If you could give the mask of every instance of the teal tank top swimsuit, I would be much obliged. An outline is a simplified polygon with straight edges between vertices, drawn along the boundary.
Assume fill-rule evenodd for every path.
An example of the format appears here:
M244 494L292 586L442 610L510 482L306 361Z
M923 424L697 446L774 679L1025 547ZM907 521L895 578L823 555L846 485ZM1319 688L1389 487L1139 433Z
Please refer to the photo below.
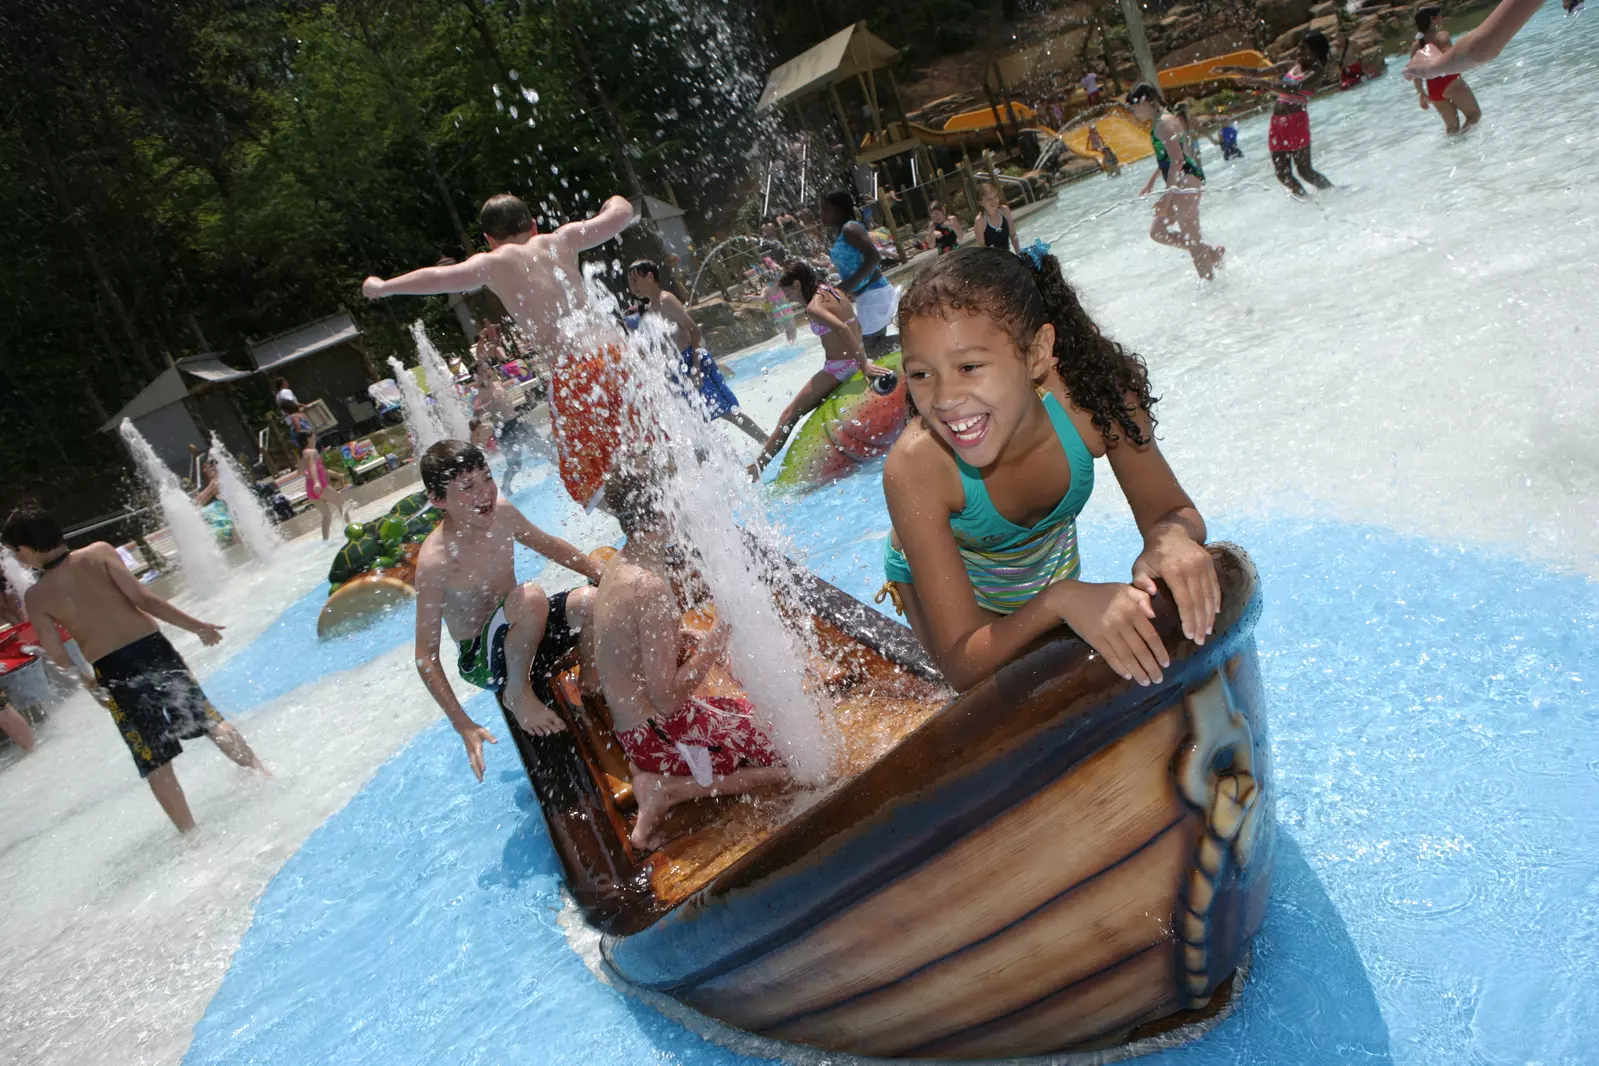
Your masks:
M1069 490L1045 518L1030 528L1009 521L995 509L979 471L956 457L965 500L962 510L950 517L950 526L980 607L999 614L1012 614L1052 582L1076 578L1081 570L1075 520L1092 494L1094 475L1094 459L1059 401L1046 391L1042 401L1070 465L1071 479ZM884 572L889 583L914 583L905 554L893 546L891 537L885 546Z

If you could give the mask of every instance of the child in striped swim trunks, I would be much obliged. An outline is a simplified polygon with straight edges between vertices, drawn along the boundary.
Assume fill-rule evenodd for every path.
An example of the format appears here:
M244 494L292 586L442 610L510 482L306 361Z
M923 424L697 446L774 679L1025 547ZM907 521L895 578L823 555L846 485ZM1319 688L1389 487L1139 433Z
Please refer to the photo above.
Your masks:
M1153 436L1152 398L1144 361L1099 333L1053 258L1037 244L1020 256L988 248L966 248L940 258L917 278L900 303L899 324L912 409L920 415L896 442L885 463L883 484L893 529L886 551L884 595L891 595L951 685L967 690L1062 624L1093 646L1120 675L1146 685L1159 682L1170 658L1151 623L1157 577L1172 590L1186 636L1202 644L1220 607L1219 581L1205 545L1205 522L1165 461ZM1144 537L1144 549L1133 565L1130 582L1082 582L1076 520L1092 492L1095 458L1107 457Z

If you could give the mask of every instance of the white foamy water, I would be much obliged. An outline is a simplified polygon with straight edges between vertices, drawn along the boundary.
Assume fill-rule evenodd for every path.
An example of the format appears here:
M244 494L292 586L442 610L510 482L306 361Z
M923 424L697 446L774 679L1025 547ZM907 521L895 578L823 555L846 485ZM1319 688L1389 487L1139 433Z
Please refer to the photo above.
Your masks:
M684 398L683 385L672 377L679 357L663 319L647 314L637 331L628 335L629 372L626 390L629 402L656 435L638 457L659 480L663 509L670 515L677 544L690 554L714 601L718 619L730 625L729 664L797 779L815 785L831 776L837 751L818 704L806 689L807 650L802 636L786 625L777 603L800 604L790 576L777 562L787 553L781 539L766 520L764 505L741 460L722 435L704 420L705 402L697 392ZM615 300L590 272L586 279L590 304L605 314L616 310Z
M206 595L216 591L226 574L226 564L214 533L191 498L183 490L177 478L158 456L130 420L124 419L119 428L142 478L155 492L167 527L177 548L179 565L187 587Z
M402 410L414 453L420 455L435 443L450 438L439 413L430 403L415 378L397 358L391 356L388 361L401 394Z
M1592 387L1594 241L1599 231L1589 192L1599 180L1599 146L1588 129L1599 98L1599 56L1590 14L1584 22L1535 21L1496 64L1467 76L1485 107L1485 127L1451 142L1397 76L1312 104L1316 165L1339 186L1307 204L1292 204L1271 178L1263 118L1241 125L1245 160L1229 165L1207 152L1206 237L1230 249L1219 283L1202 286L1183 256L1146 239L1153 202L1135 198L1148 164L1063 190L1057 208L1021 223L1021 239L1051 238L1097 321L1149 360L1159 395L1162 449L1213 525L1241 512L1295 508L1461 543L1483 543L1594 572L1599 551L1599 392ZM44 723L36 755L0 755L0 1062L70 1066L178 1062L266 883L311 831L358 789L380 762L437 717L402 647L360 667L329 674L249 712L238 724L277 777L260 783L200 741L178 765L201 828L193 838L176 839L99 707L78 696ZM171 635L204 679L324 579L331 550L315 538L287 545L270 567L236 571L225 594L186 608L227 626L224 644L207 650L186 634ZM801 357L761 371L765 350L732 361L730 383L753 418L767 426L823 359L809 334ZM1104 465L1083 527L1127 512ZM584 548L615 538L598 519L567 537ZM745 461L756 447L730 426L710 427ZM876 481L864 476L850 490L878 494ZM364 507L361 519L379 515L393 500Z
M470 404L457 389L447 362L428 337L423 323L418 319L411 326L412 336L418 350L419 363L425 371L437 419L448 439L470 440Z
M269 562L283 543L282 538L260 499L252 489L242 471L214 432L211 436L211 455L218 463L219 495L232 514L235 528L241 539L258 561Z

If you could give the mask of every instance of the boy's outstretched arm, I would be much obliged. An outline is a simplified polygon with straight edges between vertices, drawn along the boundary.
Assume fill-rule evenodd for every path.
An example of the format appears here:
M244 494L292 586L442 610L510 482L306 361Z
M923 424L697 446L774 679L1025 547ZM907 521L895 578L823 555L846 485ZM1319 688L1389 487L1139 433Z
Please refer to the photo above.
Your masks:
M459 263L422 268L387 280L369 276L363 283L362 292L369 300L398 295L428 295L469 292L485 286L489 281L485 256L493 253L478 253Z
M556 230L554 234L575 251L582 251L602 244L617 236L634 221L634 208L626 197L617 195L608 199L600 211L589 219L567 223Z
M220 643L222 626L204 622L182 611L168 601L152 592L135 578L110 545L100 542L90 547L96 560L103 565L114 586L134 607L157 619L186 630L198 636L204 645L211 646Z
M483 741L497 744L497 740L489 730L481 726L465 713L445 676L439 656L442 619L443 589L433 568L420 560L416 573L416 626L414 642L415 662L423 683L460 736L467 751L470 766L479 782L483 780L485 769L482 748Z
M516 515L515 536L518 543L562 566L595 581L599 580L602 570L601 565L565 540L547 533L532 523L518 510L513 507ZM512 506L506 503L502 506Z

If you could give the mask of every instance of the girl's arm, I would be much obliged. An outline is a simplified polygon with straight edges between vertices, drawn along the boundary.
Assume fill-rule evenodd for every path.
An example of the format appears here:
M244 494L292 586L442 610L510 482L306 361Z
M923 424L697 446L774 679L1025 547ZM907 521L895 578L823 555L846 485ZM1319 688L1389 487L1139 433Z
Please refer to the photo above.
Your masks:
M847 291L852 291L874 273L878 268L881 257L875 245L861 223L854 220L845 224L841 231L846 242L861 252L863 256L862 266L855 274L848 278L841 279L841 286Z
M1146 412L1139 409L1133 396L1127 400L1150 443L1136 446L1123 437L1107 444L1107 459L1126 497L1144 541L1144 549L1133 565L1133 584L1152 596L1156 594L1155 578L1164 579L1178 608L1184 633L1197 644L1203 644L1213 628L1214 618L1221 606L1219 582L1211 556L1203 547L1207 534L1203 518L1178 481L1155 442Z
M965 235L965 231L958 217L951 213L946 216L949 223L954 231L958 242L963 239Z
M927 458L920 447L892 451L884 469L884 488L894 529L913 572L918 611L909 613L919 638L951 686L960 692L968 689L1023 653L1035 641L1064 624L1095 648L1121 676L1147 684L1160 681L1169 659L1151 621L1155 614L1146 592L1131 585L1056 581L1013 614L999 616L980 608L949 526L949 516L962 505L960 488L952 471L929 473L915 464ZM931 439L914 442L937 449Z
M1161 171L1157 165L1149 179L1141 189L1139 194L1141 197L1149 194L1161 176Z
M1001 212L1007 223L1009 228L1013 253L1020 255L1021 249L1017 227L1014 221L1011 211L1007 205L1002 205Z

